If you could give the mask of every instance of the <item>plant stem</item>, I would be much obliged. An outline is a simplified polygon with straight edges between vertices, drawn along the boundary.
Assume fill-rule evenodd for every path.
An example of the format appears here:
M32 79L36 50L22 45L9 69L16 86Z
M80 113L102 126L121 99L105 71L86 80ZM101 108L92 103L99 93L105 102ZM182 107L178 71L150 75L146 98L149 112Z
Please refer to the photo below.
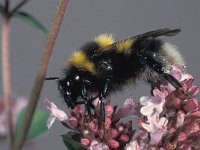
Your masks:
M13 150L20 150L22 147L26 138L35 109L38 102L38 101L41 91L45 76L46 73L49 60L52 53L53 47L54 47L61 24L66 10L68 2L68 0L60 0L58 4L57 10L52 22L51 29L48 35L46 43L44 49L43 48L40 64L39 69L35 79L35 81L30 98L27 108L27 110L23 124L21 128L20 134L15 141L14 145Z
M12 112L11 105L12 107L11 96L11 89L10 72L10 59L9 42L10 38L9 37L9 30L10 32L9 23L9 18L5 15L3 16L2 33L2 55L1 53L2 61L2 72L3 88L5 107L7 115L8 129L9 146L12 147L14 138L14 130L13 121Z
M11 16L23 6L30 0L22 0L19 4L14 7L13 10L11 10L10 14Z

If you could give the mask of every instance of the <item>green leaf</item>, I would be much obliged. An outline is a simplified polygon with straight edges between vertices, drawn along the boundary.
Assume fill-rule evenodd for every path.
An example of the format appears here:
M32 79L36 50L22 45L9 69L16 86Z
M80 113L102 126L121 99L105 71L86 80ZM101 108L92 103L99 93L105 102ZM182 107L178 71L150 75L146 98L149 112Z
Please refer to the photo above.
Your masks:
M73 139L73 136L78 133L74 132L68 132L67 134L63 135L61 135L63 139L65 146L70 150L83 150L81 143L80 143Z
M41 111L37 109L34 114L31 124L31 126L30 126L26 140L31 140L39 136L43 133L45 133L48 129L46 125L46 122L48 118L48 113ZM26 108L23 108L19 114L17 119L16 128L16 137L18 137L21 129L21 125L22 126L26 111Z
M13 14L13 18L14 17L18 18L27 23L39 31L45 34L47 34L48 31L47 30L35 17L25 12L23 12L19 11L21 12L16 12Z

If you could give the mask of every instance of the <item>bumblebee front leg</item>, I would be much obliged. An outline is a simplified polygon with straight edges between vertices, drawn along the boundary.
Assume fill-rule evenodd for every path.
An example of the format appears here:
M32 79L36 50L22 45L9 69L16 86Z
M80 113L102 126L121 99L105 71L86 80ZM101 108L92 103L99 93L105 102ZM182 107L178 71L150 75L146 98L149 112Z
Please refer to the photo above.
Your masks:
M83 83L83 87L81 89L81 97L83 100L84 101L80 101L80 103L85 105L85 115L91 114L91 111L88 104L89 103L87 97L87 91L85 86Z

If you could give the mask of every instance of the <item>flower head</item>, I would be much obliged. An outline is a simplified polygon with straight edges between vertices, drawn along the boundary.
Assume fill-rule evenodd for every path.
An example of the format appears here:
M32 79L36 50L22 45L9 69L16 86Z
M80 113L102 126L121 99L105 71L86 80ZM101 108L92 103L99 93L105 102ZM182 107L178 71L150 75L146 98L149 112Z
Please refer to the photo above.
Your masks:
M152 147L152 149L191 149L192 147L195 149L200 149L197 137L200 137L200 105L199 101L195 97L199 91L199 87L193 85L193 78L190 74L185 74L183 67L177 65L173 65L170 74L174 76L183 86L182 90L175 89L171 84L166 85L162 84L158 87L153 90L153 96L145 97L141 97L140 102L142 106L140 110L141 114L139 117L140 123L140 129L150 135L145 138L141 138L141 136L134 138L134 141L137 141L142 148L148 147Z

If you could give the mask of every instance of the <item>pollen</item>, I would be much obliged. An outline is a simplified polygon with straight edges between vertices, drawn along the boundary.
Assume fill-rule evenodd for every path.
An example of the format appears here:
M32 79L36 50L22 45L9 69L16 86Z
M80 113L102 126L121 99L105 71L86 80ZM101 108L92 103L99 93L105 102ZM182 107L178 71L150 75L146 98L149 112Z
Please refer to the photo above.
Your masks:
M119 42L119 43L116 44L117 49L115 50L119 53L123 53L127 51L128 49L129 51L132 45L133 41L134 40L129 39L128 40L124 40Z
M112 34L102 34L98 36L93 40L102 48L106 48L105 47L114 43L114 40Z
M95 72L95 68L93 63L89 60L88 59L85 54L84 52L80 51L76 51L71 57L69 60L69 64L79 69L87 70L88 71L94 74Z

